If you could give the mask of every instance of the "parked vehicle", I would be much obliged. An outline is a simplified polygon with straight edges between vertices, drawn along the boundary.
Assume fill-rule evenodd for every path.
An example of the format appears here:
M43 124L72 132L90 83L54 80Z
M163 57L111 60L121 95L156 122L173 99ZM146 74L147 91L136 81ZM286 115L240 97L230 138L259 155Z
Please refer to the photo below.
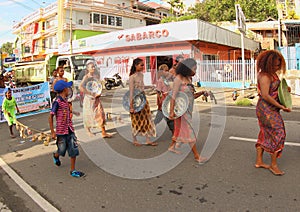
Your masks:
M122 77L118 74L120 73L115 73L117 74L114 74L112 78L104 78L105 82L105 87L107 90L111 90L112 87L117 87L121 85L123 87L124 87L123 80L122 82Z
M15 64L15 77L17 86L24 86L36 84L48 81L48 80L51 75L52 70L59 66L63 66L65 71L64 77L66 77L70 81L78 80L77 79L81 70L85 70L86 68L85 64L87 60L94 60L93 56L81 54L76 55L68 55L58 56L46 57L46 59L41 61L21 62Z

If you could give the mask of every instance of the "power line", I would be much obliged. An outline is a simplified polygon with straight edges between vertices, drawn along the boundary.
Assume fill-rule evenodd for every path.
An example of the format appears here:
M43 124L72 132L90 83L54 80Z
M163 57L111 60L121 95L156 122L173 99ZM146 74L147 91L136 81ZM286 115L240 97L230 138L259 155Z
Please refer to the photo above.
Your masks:
M23 7L31 11L35 11L35 9L28 6L22 3L15 0L9 0L11 1L22 6Z
M43 5L34 0L30 0L35 3L41 7L43 7Z

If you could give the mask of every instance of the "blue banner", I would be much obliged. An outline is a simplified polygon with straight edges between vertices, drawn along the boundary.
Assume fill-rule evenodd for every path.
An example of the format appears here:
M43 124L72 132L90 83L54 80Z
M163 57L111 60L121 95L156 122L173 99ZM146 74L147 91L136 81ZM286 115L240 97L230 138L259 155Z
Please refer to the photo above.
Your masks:
M18 115L17 118L25 116L37 114L43 112L47 112L50 110L51 106L50 89L48 81L43 83L26 87L14 88L10 90L12 90L12 94L15 98L16 99L17 105L21 114ZM8 89L1 89L0 87L0 122L2 122L6 121L3 116L2 109L2 103L5 97L5 91Z

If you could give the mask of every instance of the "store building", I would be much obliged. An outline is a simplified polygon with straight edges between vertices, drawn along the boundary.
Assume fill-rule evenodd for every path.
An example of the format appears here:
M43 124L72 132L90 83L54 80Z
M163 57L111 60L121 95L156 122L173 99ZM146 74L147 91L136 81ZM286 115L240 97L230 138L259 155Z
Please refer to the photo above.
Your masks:
M137 27L145 26L159 23L162 15L155 13L155 9L141 2L130 0L115 0L111 1L99 0L58 0L58 1L34 12L25 17L13 26L13 32L17 37L15 44L18 61L28 61L41 60L45 58L47 54L56 54L58 50L58 46L63 43L95 35ZM69 53L72 54L72 46Z

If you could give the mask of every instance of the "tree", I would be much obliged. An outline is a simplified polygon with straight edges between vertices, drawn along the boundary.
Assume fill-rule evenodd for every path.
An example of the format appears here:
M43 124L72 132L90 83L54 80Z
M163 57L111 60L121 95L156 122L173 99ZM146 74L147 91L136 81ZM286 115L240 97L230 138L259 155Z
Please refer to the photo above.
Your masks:
M176 13L177 15L177 11L178 11L182 12L184 9L184 5L182 1L180 0L168 0L166 1L170 6L170 13L172 14Z
M6 53L9 54L9 55L13 53L13 43L7 42L3 44L2 43L1 51Z
M188 10L193 13L194 13L197 18L210 22L227 21L231 21L236 19L235 4L240 4L241 8L242 8L247 20L257 21L261 21L265 20L269 17L277 18L278 14L276 4L276 0L205 0L197 4L193 7Z

